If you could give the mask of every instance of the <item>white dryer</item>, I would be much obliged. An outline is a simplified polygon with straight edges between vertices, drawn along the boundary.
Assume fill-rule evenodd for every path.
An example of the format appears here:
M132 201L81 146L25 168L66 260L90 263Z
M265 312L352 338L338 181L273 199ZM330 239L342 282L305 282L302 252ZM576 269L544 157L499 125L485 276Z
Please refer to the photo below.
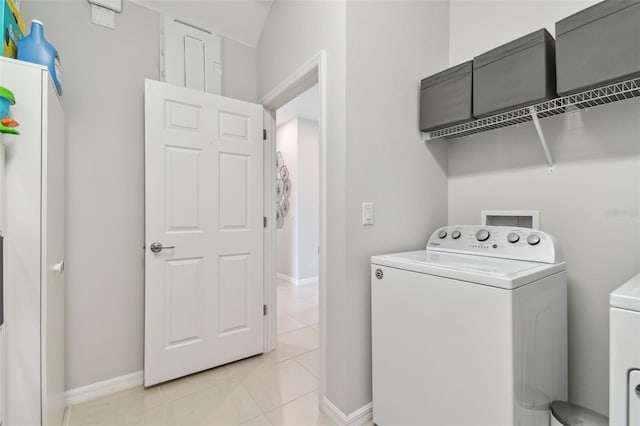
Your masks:
M429 239L426 250L372 257L372 348L373 420L377 426L446 426L540 426L549 424L549 406L552 400L567 398L567 331L565 263L561 261L557 243L547 233L522 228L483 226L450 226L436 230Z
M610 355L609 359L610 365L609 407L610 425L640 426L640 273L610 294Z

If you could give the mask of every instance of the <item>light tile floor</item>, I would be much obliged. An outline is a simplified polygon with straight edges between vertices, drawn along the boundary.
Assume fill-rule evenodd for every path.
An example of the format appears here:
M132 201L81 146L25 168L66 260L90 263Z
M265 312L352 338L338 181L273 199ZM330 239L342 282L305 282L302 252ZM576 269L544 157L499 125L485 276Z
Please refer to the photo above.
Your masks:
M318 317L318 285L295 286L279 279L278 286L278 350L145 389L140 387L131 389L71 407L69 414L69 426L129 426L138 425L161 426L219 426L235 425L268 426L300 426L333 425L332 421L324 414L319 411L319 352Z

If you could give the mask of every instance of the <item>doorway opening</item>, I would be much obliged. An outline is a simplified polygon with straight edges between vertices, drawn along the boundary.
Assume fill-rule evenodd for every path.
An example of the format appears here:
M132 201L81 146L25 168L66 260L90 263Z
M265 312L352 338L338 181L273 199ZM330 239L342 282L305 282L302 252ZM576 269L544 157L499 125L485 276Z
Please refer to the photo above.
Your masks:
M319 402L323 401L326 394L326 371L325 367L326 353L326 305L326 237L327 233L326 212L326 86L327 76L325 51L320 51L262 98L259 102L265 107L264 122L267 133L265 148L264 180L265 184L264 210L268 215L268 223L276 225L267 227L265 234L265 303L269 310L265 323L265 340L264 351L268 352L277 348L284 339L278 335L278 314L290 313L298 308L289 306L278 310L278 258L283 256L278 251L278 237L276 205L281 201L277 191L278 164L276 159L278 134L276 118L278 113L283 114L282 107L314 87L317 94L315 104L317 119L317 155L316 159L318 188L316 197L318 208L316 255L317 267L317 290L314 295L314 289L302 287L310 284L300 283L300 277L305 278L299 274L297 284L285 281L281 287L293 286L291 290L282 291L281 302L289 294L290 301L300 295L301 302L310 302L317 299L317 313L313 312L313 307L299 304L304 312L296 312L299 318L293 317L295 321L316 332L316 338L319 342L317 351L304 357L306 361L314 362L320 365L314 370L319 382ZM281 321L280 331L284 331L288 326L298 326L284 317ZM292 190L296 184L295 178L290 176ZM282 162L286 165L288 160L283 155ZM280 272L281 281L287 273ZM305 331L312 337L312 331ZM284 216L283 227L287 220ZM306 278L315 278L311 274ZM318 321L315 325L316 315Z
M318 379L320 368L319 333L319 129L318 125L319 113L318 85L316 84L276 110L275 148L276 152L276 226L277 336L278 351L292 357Z

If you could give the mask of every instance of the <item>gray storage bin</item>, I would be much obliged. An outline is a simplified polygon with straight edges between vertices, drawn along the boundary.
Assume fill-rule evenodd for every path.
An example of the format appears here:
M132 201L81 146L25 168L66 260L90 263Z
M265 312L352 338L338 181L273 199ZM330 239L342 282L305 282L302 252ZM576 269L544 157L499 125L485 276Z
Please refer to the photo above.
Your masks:
M420 130L425 131L430 131L456 124L467 122L473 120L472 111L472 61L469 61L426 78L421 81L420 107Z
M556 97L555 56L554 38L545 30L541 29L476 57L473 62L473 115L477 117L487 116L503 111L533 104Z
M590 7L556 23L556 35L557 89L559 94L567 94L618 81L630 79L640 74L640 0L607 0Z

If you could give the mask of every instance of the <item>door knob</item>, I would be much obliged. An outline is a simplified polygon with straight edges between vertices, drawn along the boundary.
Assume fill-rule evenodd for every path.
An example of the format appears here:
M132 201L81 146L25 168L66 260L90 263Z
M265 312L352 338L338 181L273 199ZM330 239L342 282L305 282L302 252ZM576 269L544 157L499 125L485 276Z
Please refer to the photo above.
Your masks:
M161 243L155 242L151 244L150 247L151 252L156 253L158 253L165 249L175 249L175 246L163 246L163 244Z
M64 260L61 261L53 266L53 271L59 273L59 274L63 274L64 270Z

